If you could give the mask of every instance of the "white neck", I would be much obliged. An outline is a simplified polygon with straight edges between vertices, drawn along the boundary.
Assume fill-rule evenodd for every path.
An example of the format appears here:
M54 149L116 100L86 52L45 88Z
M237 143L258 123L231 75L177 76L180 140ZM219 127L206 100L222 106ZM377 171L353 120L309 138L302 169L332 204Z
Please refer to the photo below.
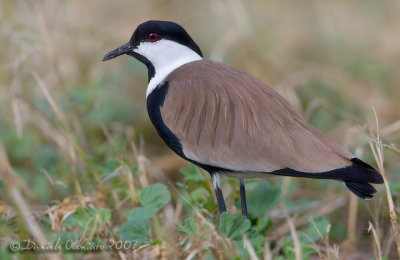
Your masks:
M146 92L146 97L158 86L162 83L170 73L179 67L187 63L203 59L201 56L191 49L187 47L176 42L164 39L161 39L160 41L152 43L148 42L144 42L139 45L134 51L140 54L145 57L151 62L154 67L155 71L155 75L150 79Z

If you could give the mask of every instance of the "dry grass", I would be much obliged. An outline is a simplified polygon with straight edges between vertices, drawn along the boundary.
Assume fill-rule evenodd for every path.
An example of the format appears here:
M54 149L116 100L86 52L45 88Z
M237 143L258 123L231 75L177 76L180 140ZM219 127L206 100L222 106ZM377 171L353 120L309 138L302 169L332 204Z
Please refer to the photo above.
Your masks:
M376 129L375 133L371 131L370 134L369 144L372 151L374 157L377 163L379 171L382 174L386 191L388 207L391 223L393 235L397 246L397 252L400 259L400 237L398 219L392 195L390 190L388 177L385 171L384 163L383 150L383 146L380 134L378 117L376 113L375 109L373 110L376 124ZM380 245L377 237L377 233L370 222L370 227L372 230L377 246L379 259L383 258Z
M21 256L9 254L6 248L11 241L30 237L44 244L65 233L104 240L117 239L127 211L141 205L139 195L143 188L157 182L167 184L173 200L151 219L149 239L155 243L143 246L132 252L104 251L99 254L71 254L70 258L161 259L202 259L212 255L216 260L245 252L248 259L281 259L285 257L302 260L306 251L313 248L310 258L333 259L394 259L400 256L399 212L400 170L400 126L398 102L400 98L400 62L400 4L397 0L316 2L309 0L288 2L276 1L254 1L250 3L241 0L217 1L122 1L112 2L103 0L73 1L0 1L0 153L0 258L11 258ZM174 183L183 181L178 169L186 165L167 150L150 124L145 111L146 70L130 58L124 58L105 64L99 62L105 53L127 41L136 25L148 19L164 19L176 21L188 29L207 57L227 63L259 77L270 84L296 107L308 121L367 162L377 166L385 181L373 201L361 201L335 182L277 179L270 180L271 185L282 187L280 203L268 212L268 224L263 230L261 246L254 244L254 238L247 234L242 239L244 251L219 231L216 208L207 204L207 198L215 197L206 173L201 172L203 189L185 191ZM111 219L103 223L98 214L93 215L93 224L78 229L66 225L67 218L88 207L110 209ZM233 204L239 200L237 184L225 181L224 190L229 210L238 216L241 212ZM189 237L176 231L190 215L194 218L198 232ZM317 222L309 223L315 215L329 218L329 224L322 229ZM28 254L30 258L65 258L66 254ZM367 139L362 129L370 117L373 122ZM261 217L252 220L252 228L261 225ZM310 236L311 229L317 233L317 240ZM193 202L200 191L203 196L199 201ZM368 115L372 105L376 109L372 116Z

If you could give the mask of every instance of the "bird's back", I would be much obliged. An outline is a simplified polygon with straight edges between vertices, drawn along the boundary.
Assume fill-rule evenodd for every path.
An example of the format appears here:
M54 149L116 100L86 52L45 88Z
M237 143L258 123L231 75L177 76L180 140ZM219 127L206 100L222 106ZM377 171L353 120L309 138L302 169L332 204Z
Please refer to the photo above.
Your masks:
M185 156L201 163L235 171L270 172L285 168L289 168L299 171L313 173L321 172L348 166L352 164L350 160L353 156L321 133L307 124L288 102L275 91L260 80L246 73L223 64L208 60L202 60L189 63L172 72L167 80L168 87L161 113L165 123L181 142Z

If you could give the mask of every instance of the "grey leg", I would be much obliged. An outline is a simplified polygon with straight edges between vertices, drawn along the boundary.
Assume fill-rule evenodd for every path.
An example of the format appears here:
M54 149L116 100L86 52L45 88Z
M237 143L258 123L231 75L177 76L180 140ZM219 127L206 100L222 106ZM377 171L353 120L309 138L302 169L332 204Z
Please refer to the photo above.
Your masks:
M248 219L247 206L245 190L245 183L243 179L239 179L240 187L241 206L242 211L242 215L246 216Z
M221 178L219 173L213 172L211 175L213 180L213 184L215 189L218 205L220 213L220 214L226 211L226 208L224 199L221 187Z

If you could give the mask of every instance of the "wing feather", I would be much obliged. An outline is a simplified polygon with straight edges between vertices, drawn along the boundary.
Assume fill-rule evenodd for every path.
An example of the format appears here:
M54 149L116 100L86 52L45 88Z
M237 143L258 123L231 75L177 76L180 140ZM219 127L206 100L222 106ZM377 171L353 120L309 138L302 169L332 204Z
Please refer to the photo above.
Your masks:
M185 156L200 163L236 171L270 172L285 168L290 168L298 171L311 172L320 172L347 166L351 164L350 160L353 156L321 133L307 124L289 103L270 87L258 79L248 74L223 64L207 60L202 60L189 63L172 72L168 78L168 89L161 112L165 124L180 140Z
M200 104L199 105L196 116L196 120L198 120L198 125L196 128L196 136L195 134L196 139L196 143L198 146L200 139L201 135L204 129L207 112L207 100L204 96L204 94L200 94L199 99Z

